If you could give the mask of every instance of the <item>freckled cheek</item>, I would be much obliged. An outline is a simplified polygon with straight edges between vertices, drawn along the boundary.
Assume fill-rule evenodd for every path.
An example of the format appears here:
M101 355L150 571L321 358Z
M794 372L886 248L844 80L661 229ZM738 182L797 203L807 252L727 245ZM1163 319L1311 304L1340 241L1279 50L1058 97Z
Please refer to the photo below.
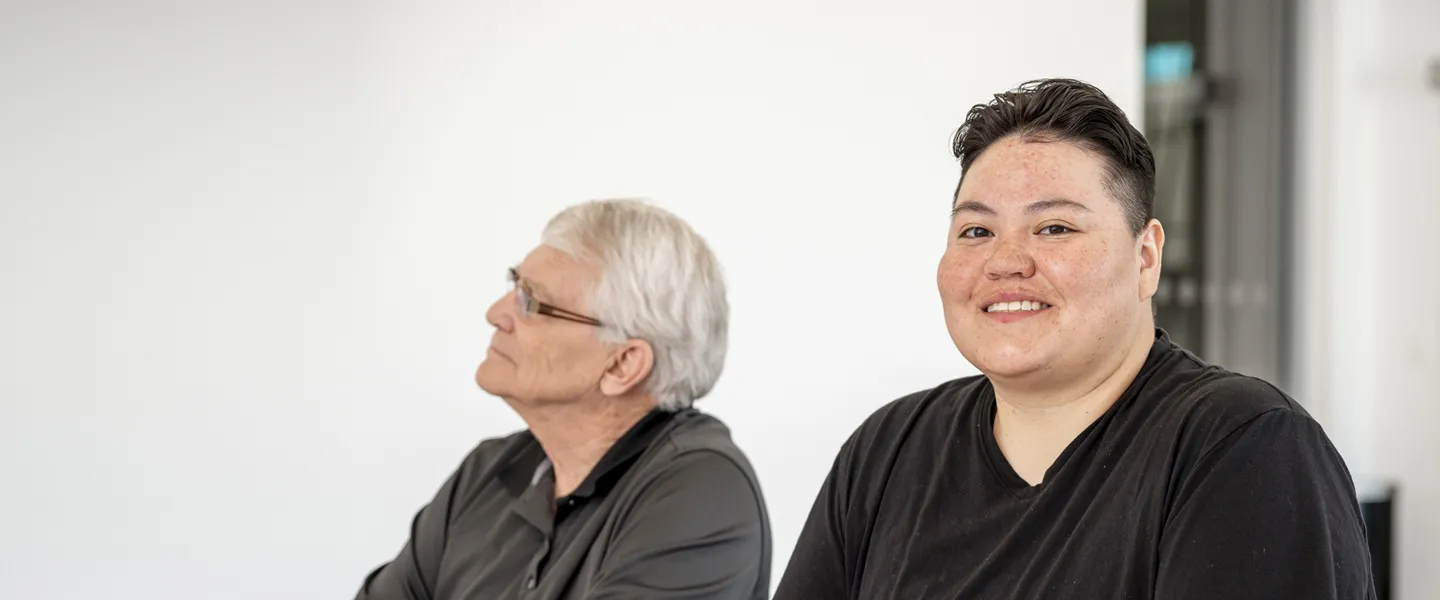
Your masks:
M1053 256L1037 261L1037 267L1047 281L1063 298L1074 301L1082 298L1109 295L1114 288L1122 283L1123 271L1116 269L1103 253L1087 252L1057 256Z
M1037 270L1053 285L1060 287L1066 287L1078 277L1084 277L1084 273L1090 270L1090 266L1085 264L1083 260L1077 260L1073 257L1052 257L1044 260L1037 260Z
M937 270L937 283L942 299L947 301L960 302L967 300L972 292L979 270L978 265L951 254L947 254L941 261Z

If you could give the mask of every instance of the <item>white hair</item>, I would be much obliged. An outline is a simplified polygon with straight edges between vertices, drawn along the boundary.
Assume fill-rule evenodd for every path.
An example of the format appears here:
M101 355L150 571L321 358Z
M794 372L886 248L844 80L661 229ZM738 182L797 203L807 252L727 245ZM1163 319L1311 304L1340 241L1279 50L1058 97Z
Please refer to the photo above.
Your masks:
M659 409L679 411L710 392L723 370L728 338L728 303L720 266L703 238L678 216L638 199L607 199L570 206L551 219L542 235L542 243L576 258L593 262L601 271L588 296L591 315L602 322L601 340L617 343L634 337L650 343L655 362L643 388L656 398Z

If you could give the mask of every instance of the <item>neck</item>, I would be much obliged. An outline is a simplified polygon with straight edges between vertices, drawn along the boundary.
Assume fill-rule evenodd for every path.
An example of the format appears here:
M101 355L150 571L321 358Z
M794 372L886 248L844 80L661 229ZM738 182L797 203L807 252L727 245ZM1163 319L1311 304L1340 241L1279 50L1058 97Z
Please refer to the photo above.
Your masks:
M1143 367L1154 341L1154 327L1150 326L1141 329L1118 355L1099 365L1092 376L1071 381L1059 386L1026 385L1022 382L992 381L996 396L995 439L1002 452L1017 474L1032 485L1041 484L1045 473L1069 444L1118 400L1130 386Z
M541 446L552 465L555 481L554 498L567 495L575 490L610 448L632 427L655 407L652 399L638 398L611 398L538 406L511 403Z

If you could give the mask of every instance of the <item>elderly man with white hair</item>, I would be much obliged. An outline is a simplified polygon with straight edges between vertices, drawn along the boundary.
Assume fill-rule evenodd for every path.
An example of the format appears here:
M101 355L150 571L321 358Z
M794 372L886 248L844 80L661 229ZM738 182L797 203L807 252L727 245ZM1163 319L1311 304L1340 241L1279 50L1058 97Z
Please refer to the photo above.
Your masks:
M513 288L486 312L496 330L475 378L479 387L508 403L528 425L528 430L480 443L414 519L409 540L398 556L366 577L356 599L456 600L465 599L762 599L769 596L770 541L768 518L756 475L722 423L690 406L709 392L722 371L727 345L728 306L719 265L702 238L677 216L638 200L605 200L572 206L551 219L539 246L508 273Z

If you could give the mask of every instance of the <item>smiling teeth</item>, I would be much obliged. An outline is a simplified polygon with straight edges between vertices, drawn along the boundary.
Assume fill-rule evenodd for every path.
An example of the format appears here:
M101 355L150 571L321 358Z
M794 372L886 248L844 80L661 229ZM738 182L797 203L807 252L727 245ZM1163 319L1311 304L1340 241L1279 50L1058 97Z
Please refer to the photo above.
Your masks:
M1008 312L1031 311L1040 310L1051 306L1042 302L1028 301L1022 301L1002 302L993 304L986 308L986 312Z

